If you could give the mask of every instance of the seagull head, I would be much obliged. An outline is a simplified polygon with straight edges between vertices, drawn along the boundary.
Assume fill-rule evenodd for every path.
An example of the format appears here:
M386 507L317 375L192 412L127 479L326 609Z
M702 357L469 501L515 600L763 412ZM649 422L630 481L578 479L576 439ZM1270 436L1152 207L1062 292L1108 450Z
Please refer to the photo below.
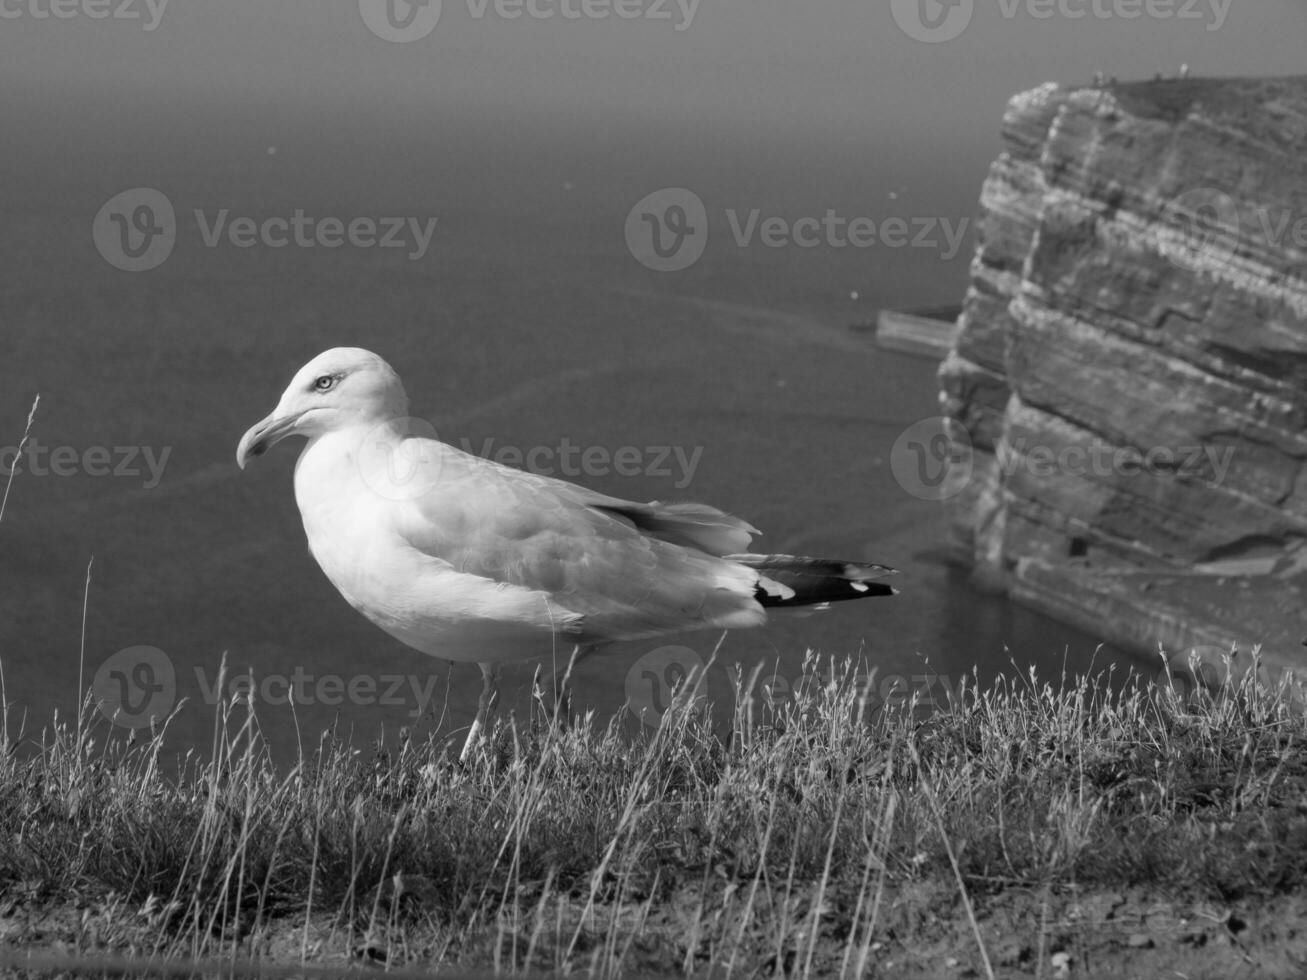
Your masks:
M328 350L317 356L297 372L272 412L245 432L237 447L236 460L242 470L250 457L260 456L273 445L292 434L311 438L354 424L377 424L407 415L407 398L399 378L387 362L377 355L364 349L340 347Z

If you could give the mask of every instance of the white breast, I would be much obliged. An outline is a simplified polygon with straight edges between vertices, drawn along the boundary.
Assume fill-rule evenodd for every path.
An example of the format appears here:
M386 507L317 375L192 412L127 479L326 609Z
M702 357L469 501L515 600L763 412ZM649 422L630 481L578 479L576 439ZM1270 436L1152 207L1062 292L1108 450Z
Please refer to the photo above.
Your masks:
M331 582L354 608L398 640L427 654L455 661L501 661L548 655L556 646L568 651L567 640L554 640L554 630L569 617L567 611L552 608L547 595L460 572L444 561L415 549L395 531L394 510L406 505L405 495L414 488L385 486L366 460L360 467L360 454L371 451L362 442L369 434L345 428L313 439L300 454L295 473L295 492L310 550Z

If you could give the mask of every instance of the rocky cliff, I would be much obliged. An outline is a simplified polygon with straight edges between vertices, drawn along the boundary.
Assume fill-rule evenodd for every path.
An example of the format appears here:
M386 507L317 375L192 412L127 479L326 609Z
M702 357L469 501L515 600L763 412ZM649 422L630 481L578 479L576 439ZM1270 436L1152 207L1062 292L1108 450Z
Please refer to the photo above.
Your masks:
M982 194L982 235L956 343L940 369L941 397L949 429L952 490L948 505L953 540L979 576L1021 600L1138 650L1199 648L1209 658L1236 642L1244 650L1261 643L1272 666L1307 663L1307 257L1307 78L1276 80L1174 80L1075 90L1049 84L1013 99L1004 120L1005 152L993 165Z

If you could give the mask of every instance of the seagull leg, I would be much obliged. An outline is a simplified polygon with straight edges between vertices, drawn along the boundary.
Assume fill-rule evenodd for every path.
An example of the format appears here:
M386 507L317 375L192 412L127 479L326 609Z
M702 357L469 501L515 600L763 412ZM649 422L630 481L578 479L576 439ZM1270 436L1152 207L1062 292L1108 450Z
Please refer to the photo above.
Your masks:
M469 732L460 756L460 762L466 762L474 746L480 739L486 727L488 715L497 699L498 691L499 665L482 662L478 664L483 676L483 688L478 701L478 710Z

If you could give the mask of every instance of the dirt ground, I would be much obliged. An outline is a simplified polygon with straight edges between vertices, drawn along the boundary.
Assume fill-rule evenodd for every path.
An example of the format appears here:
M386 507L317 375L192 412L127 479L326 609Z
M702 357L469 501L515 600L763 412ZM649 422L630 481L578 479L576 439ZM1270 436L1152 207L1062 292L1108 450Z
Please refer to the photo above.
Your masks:
M973 897L976 920L990 968L1000 977L1212 978L1307 977L1307 900L1297 896L1224 906L1128 890L1032 890L995 884L994 892ZM683 976L688 964L698 976L725 976L733 946L737 976L854 975L862 929L849 956L851 896L828 894L821 910L819 937L808 960L808 940L801 932L782 937L761 918L743 926L726 911L731 886L722 886L704 901L696 887L650 908L641 927L625 908L623 974L644 977ZM338 919L314 914L306 930L303 917L281 919L240 944L261 963L284 967L306 962L328 968L366 967L456 974L511 969L555 973L565 957L553 936L570 936L581 905L558 909L555 932L544 931L532 944L525 921L516 930L503 924L452 940L453 933L411 905L386 935L349 932ZM885 890L862 975L902 978L985 977L988 971L965 905L951 883L929 880ZM11 971L16 957L30 954L45 960L131 958L148 954L159 932L148 911L102 902L43 907L14 894L0 900L0 948ZM595 931L575 947L569 972L584 973L593 962L614 915L602 906L594 910ZM800 920L811 921L798 895Z
M1007 889L975 900L978 927L994 973L999 976L1093 976L1163 978L1301 977L1307 974L1307 903L1299 896L1252 905L1222 906L1127 890L1042 893ZM986 970L969 919L956 891L930 883L900 891L891 905L886 943L877 962L883 975L902 977L986 976Z

